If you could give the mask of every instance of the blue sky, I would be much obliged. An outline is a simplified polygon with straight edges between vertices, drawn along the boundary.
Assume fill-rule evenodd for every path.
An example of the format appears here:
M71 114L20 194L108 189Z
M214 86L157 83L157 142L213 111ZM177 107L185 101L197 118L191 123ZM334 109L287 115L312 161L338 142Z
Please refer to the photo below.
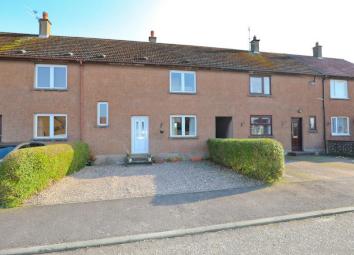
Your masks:
M314 43L318 40L323 47L324 56L342 58L354 62L354 50L349 46L354 40L354 35L352 31L354 2L349 0L254 0L106 0L0 0L0 31L9 32L38 33L38 22L28 13L32 8L40 13L45 10L49 13L49 18L53 24L52 31L54 35L82 36L146 41L150 30L154 29L159 42L200 45L241 49L248 49L248 27L251 27L251 36L256 35L261 39L260 46L261 51L288 53L311 55Z
M42 11L48 11L50 20L53 24L52 30L53 34L61 35L80 36L115 38L125 38L135 40L139 40L139 34L141 31L141 22L148 19L149 12L159 1L139 0L128 0L124 1L114 0L18 0L4 1L0 1L0 31L13 32L38 33L38 25L34 17L30 15L30 10L37 10L41 16Z

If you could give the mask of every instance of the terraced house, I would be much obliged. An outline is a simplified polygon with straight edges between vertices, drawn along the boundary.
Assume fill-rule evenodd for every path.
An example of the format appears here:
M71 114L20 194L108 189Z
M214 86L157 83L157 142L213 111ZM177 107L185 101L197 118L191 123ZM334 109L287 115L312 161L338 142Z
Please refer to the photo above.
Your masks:
M354 64L341 59L323 57L321 46L316 44L313 50L313 57L288 54L268 53L260 51L260 41L255 37L250 43L250 50L242 50L157 43L153 32L147 42L56 36L50 34L51 23L48 19L48 14L44 13L40 22L39 35L8 33L0 33L0 138L2 143L32 140L56 141L81 139L89 143L94 154L114 157L131 153L149 153L162 156L178 155L188 157L200 157L207 152L206 142L208 138L221 137L235 137L239 138L270 137L279 140L287 151L325 151L327 142L333 140L353 141L354 111Z

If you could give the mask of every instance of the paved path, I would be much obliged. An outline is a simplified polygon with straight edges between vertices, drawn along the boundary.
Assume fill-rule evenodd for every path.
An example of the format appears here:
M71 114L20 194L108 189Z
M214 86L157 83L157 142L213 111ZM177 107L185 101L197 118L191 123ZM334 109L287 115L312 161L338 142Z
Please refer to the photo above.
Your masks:
M0 210L0 249L40 245L125 235L201 226L290 214L309 211L347 206L352 206L354 202L354 178L347 178L329 182L324 181L298 182L276 185L272 187L257 187L185 194L170 195L74 204L69 204L4 210Z
M278 255L290 254L294 255L313 254L331 255L334 254L354 254L354 213L347 214L276 224L232 230L206 234L168 239L148 241L104 247L77 250L68 252L52 253L54 255L85 255L108 254L121 254L162 255L167 254L171 255L178 254L199 255L216 254L235 255L233 254L262 255Z

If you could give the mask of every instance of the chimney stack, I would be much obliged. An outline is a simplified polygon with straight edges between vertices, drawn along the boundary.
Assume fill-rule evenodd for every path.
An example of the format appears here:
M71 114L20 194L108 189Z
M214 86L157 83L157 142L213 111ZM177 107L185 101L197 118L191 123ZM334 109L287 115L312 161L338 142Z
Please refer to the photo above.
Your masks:
M259 53L259 42L260 40L255 37L257 36L254 36L252 41L250 43L251 52L254 53Z
M43 18L39 19L39 37L42 38L48 38L50 36L51 32L51 25L52 25L48 18L48 14L47 12L43 12L42 17Z
M154 43L156 43L157 39L154 35L154 31L152 30L151 29L149 40L149 42Z
M313 57L320 58L322 58L322 46L320 45L319 44L317 41L315 47L313 47Z

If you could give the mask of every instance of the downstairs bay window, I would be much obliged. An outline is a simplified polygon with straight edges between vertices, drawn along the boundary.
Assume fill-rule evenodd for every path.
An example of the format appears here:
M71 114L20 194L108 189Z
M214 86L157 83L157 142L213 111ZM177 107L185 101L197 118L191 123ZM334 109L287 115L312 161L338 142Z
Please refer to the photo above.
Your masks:
M196 137L197 133L197 123L196 116L192 115L172 115L174 116L170 116L170 136L173 137Z
M350 135L349 128L349 118L347 117L331 117L331 130L332 136L348 136Z
M255 116L255 115L250 117L250 130L251 136L272 136L272 117L270 116Z
M37 139L66 139L67 137L67 115L65 114L36 114L34 118L34 138Z

